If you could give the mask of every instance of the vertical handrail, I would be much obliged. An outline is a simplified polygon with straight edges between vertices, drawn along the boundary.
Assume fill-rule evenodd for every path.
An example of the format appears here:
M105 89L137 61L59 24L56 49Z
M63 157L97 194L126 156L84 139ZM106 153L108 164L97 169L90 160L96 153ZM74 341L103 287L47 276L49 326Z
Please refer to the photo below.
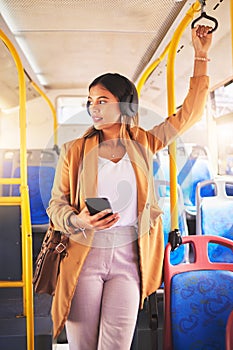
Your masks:
M149 76L155 69L158 65L164 58L168 52L167 73L167 85L168 115L174 114L176 110L175 93L175 88L174 67L175 57L178 43L183 32L187 26L191 21L193 17L196 12L200 11L200 2L196 1L189 9L181 22L177 28L174 34L172 39L166 47L160 57L155 60L143 73L137 85L138 94L140 97L141 90ZM176 142L174 141L169 147L169 155L170 177L170 187L171 195L170 193L171 209L171 230L178 228L178 212L177 189L177 182L176 159ZM233 2L232 5L233 8Z
M27 160L26 137L26 87L23 66L16 50L11 42L4 33L0 29L0 38L5 44L9 50L15 62L18 71L19 93L19 108L20 130L20 197L22 224L21 233L22 231L22 281L14 282L5 281L1 282L0 287L14 287L17 285L23 288L23 298L24 314L26 317L27 345L27 350L34 350L34 305L33 296L32 277L33 273L32 252L32 235L30 213L29 195L27 181ZM10 179L6 179L8 183L16 183L13 181L11 182ZM14 197L11 204L15 204ZM9 199L9 205L10 203L10 197Z
M57 136L58 124L57 119L56 110L52 103L48 97L40 88L35 82L30 79L30 76L29 78L30 82L33 87L45 100L48 104L51 110L53 116L53 120L54 138L54 146L57 147L58 147L58 134Z
M185 16L180 23L175 31L172 39L170 43L168 52L167 69L167 95L168 111L168 115L172 115L176 113L175 88L175 76L174 72L175 60L177 49L178 44L181 37L184 31L193 18L194 14L200 7L199 1L196 1L190 8L187 12ZM169 147L170 178L170 200L171 206L170 210L171 214L171 231L175 230L178 226L178 215L177 182L176 156L176 141L174 141Z

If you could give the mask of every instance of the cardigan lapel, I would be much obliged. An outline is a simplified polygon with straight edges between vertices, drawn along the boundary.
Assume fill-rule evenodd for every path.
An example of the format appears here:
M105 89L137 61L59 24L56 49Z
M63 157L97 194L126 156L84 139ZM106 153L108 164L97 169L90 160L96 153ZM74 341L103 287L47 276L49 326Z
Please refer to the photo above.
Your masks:
M97 197L97 185L98 163L98 136L96 135L86 139L84 150L83 165L80 176L80 204L81 208L83 208L85 204L84 200L88 197Z

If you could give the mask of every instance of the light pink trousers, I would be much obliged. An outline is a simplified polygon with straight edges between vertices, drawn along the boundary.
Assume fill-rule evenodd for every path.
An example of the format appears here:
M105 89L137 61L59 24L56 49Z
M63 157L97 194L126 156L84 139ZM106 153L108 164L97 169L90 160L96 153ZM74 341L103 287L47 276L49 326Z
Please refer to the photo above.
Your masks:
M140 297L140 282L136 233L135 229L131 227L125 228L116 228L112 229L107 232L96 232L93 246L83 266L72 302L70 313L66 325L67 336L70 350L129 350L132 342L138 312Z

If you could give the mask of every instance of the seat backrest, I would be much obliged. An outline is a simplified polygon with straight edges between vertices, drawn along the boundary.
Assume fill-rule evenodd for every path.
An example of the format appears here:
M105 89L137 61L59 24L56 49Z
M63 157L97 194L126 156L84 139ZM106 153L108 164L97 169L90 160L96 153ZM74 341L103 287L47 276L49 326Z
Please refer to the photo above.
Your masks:
M196 187L199 182L213 178L213 171L208 150L206 147L200 145L188 143L186 144L178 144L176 150L177 177L177 181L181 188L183 195L185 208L187 212L193 215L196 215L196 202L195 197ZM157 156L159 160L159 168L156 173L156 179L169 181L169 155L168 148L165 148L158 152ZM211 188L206 188L205 191L211 195L213 194Z
M55 174L56 165L57 165L58 156L56 151L49 149L41 150L37 149L27 150L27 169L29 192L30 203L31 217L31 221L32 225L40 225L47 224L49 221L46 211L51 195L51 191ZM13 177L20 177L19 157L16 159L14 159L13 170ZM12 185L12 196L19 196L19 185Z
M233 240L233 197L231 191L233 184L233 180L231 181L227 179L217 179L213 180L205 181L198 184L196 194L197 207L196 228L196 235L212 235L221 236ZM229 254L228 250L223 247L219 247L215 245L211 245L209 248L209 257L211 261L230 261L231 257ZM210 197L206 197L203 191L207 186L212 186L214 189L214 195Z
M168 241L169 233L171 230L171 224L170 201L170 182L163 180L158 180L154 179L155 193L160 207L163 211L162 218L163 222L164 238L165 247ZM182 236L188 235L188 229L185 212L184 208L182 192L180 187L178 184L177 188L178 192L178 216L179 214L178 221L179 227L178 227L180 231ZM181 246L175 250L171 254L171 263L176 264L181 262L187 260L188 256L188 252L186 248L188 247Z
M161 165L160 163L160 159L158 154L155 154L153 158L153 176L156 178L158 178Z
M184 203L187 211L195 216L196 212L196 198L195 196L197 184L202 181L209 180L213 178L213 172L208 154L206 149L198 145L193 145L192 151L186 159L186 161L183 166L183 167L179 169L178 178L178 182L182 189L183 194L184 198ZM206 195L212 195L212 191L211 187L205 189Z
M169 162L169 157L168 148L165 148L161 150L156 154L158 161L159 159L159 167L156 174L156 179L160 180L164 180L169 181L170 177Z
M224 263L210 262L208 256L208 245L211 243L221 245L228 247L233 255L233 242L227 238L212 236L199 236L192 235L183 238L183 244L191 244L194 252L194 259L189 263L182 263L178 265L172 265L170 262L171 244L167 244L165 252L164 265L165 307L164 343L163 350L197 349L225 349L225 342L226 326L229 315L233 307L233 264L229 263Z

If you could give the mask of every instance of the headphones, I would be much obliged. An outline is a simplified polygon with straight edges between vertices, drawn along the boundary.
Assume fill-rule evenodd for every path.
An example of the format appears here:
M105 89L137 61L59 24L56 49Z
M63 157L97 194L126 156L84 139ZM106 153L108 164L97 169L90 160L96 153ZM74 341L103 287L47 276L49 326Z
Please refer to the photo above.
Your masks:
M126 91L126 92L121 98L119 102L120 110L122 115L125 115L130 117L134 117L138 112L138 94L135 86L130 80L125 77L121 75L117 74L117 76L123 80L127 86ZM86 106L88 114L91 115L89 108L90 106L90 101L87 101Z
M120 106L121 114L124 115L131 117L133 117L137 114L138 110L138 94L135 85L129 80L125 77L123 77L128 86L130 91L130 94L126 93L125 96L124 94L120 101Z

